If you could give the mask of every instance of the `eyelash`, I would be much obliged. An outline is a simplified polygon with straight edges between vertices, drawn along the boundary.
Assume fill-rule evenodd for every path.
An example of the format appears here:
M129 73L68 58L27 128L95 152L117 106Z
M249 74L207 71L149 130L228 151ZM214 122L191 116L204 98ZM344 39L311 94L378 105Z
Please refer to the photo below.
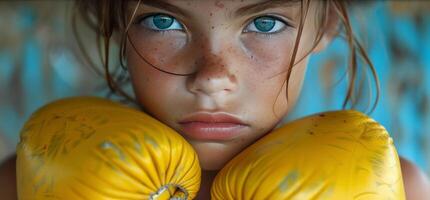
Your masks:
M270 38L277 35L278 34L282 33L284 31L289 28L293 28L293 26L285 20L280 17L274 15L270 15L266 14L267 15L262 15L252 18L249 23L248 21L246 27L247 27L257 19L263 17L268 17L272 18L277 21L284 24L284 27L282 28L278 31L269 33L263 32L247 31L249 32L242 31L245 33L257 34L260 36Z
M249 33L256 34L260 35L264 37L269 37L269 38L283 32L284 31L288 28L293 26L280 17L272 15L261 15L251 19L249 23L248 21L246 27L247 28L254 23L255 20L262 17L268 17L272 18L278 22L282 23L284 26L279 30L275 32L266 32L248 31L244 30L241 32L245 33ZM184 29L185 26L174 17L170 15L162 13L152 13L141 16L138 16L134 22L135 25L142 26L143 20L145 20L151 17L156 17L154 16L160 15L167 16L173 18L174 22L176 22ZM163 34L173 31L183 31L178 29L173 29L161 30L145 27L144 27L146 30Z
M140 16L136 17L136 19L133 24L139 26L144 27L144 28L145 30L154 32L162 34L162 35L173 31L178 31L178 29L163 30L159 30L151 28L145 27L144 26L146 25L142 25L143 21L151 17L156 17L154 16L160 15L167 16L172 18L176 21L174 22L180 23L180 25L183 29L185 27L174 17L173 17L170 15L162 13L149 13L151 14L147 14Z

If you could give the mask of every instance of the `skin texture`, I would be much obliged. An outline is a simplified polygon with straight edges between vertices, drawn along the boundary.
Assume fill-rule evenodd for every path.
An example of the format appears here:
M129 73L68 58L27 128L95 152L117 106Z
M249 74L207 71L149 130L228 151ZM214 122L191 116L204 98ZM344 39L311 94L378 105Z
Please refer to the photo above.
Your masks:
M306 69L308 57L295 66L290 80L289 97L287 102L285 82L287 70L297 31L296 27L288 27L279 34L268 36L257 33L243 33L244 27L254 19L259 13L235 18L231 17L236 10L246 5L258 2L253 0L246 3L238 1L226 1L221 3L217 1L195 1L191 4L187 1L169 1L173 4L185 10L191 17L180 20L188 30L180 31L172 31L162 34L149 32L140 25L133 25L130 31L130 39L140 52L138 53L128 44L127 55L127 61L135 93L138 101L147 112L184 135L196 150L201 160L202 168L206 170L218 170L229 160L240 151L275 127L280 120L294 104L299 94ZM183 117L197 112L218 113L225 113L235 116L248 125L239 136L231 140L198 140L187 138L179 122ZM311 49L316 32L313 20L309 20L302 35L303 41L299 49L298 57L302 57ZM287 19L291 19L294 24L298 23L298 5L294 7L288 7L265 10L262 14L274 13ZM143 55L152 64L162 69L177 72L196 72L189 76L178 76L161 72L143 61L139 55ZM166 11L142 5L138 14ZM175 17L175 13L166 12Z
M407 200L416 200L430 198L430 182L427 176L415 165L411 162L405 159L401 158L400 162L402 171L403 179Z
M239 8L259 2L254 0L245 2L233 1L166 1L184 10L188 16L184 17L175 13L141 4L136 16L152 13L163 12L176 18L184 25L184 30L166 32L162 34L148 31L139 23L134 23L130 30L130 38L127 51L127 61L132 82L137 99L144 110L182 134L194 147L199 157L202 168L202 184L198 199L208 199L211 183L217 171L229 160L246 147L274 128L293 106L300 92L308 60L308 56L294 66L286 99L286 71L291 60L292 51L298 29L300 5L279 7L237 17L233 17ZM198 140L187 137L179 122L183 117L197 112L216 113L224 113L235 116L248 125L238 136L230 140ZM293 26L286 25L284 30L276 34L268 35L252 32L243 32L257 16L272 14L285 20ZM313 3L310 8L310 14L306 21L297 57L302 58L312 48L316 34L315 16L317 4ZM171 72L195 73L189 76L180 76L164 73L150 66L139 56L143 56L152 65ZM319 46L315 51L324 48ZM132 48L130 41L136 48Z
M285 86L286 74L291 57L299 20L299 5L273 8L256 13L240 16L234 14L239 8L262 1L260 0L234 1L197 0L183 1L165 0L184 10L186 15L142 4L137 12L137 16L153 13L163 13L171 15L184 25L185 29L160 33L148 31L138 23L133 23L130 30L130 39L126 54L127 62L137 100L144 110L180 133L191 143L197 152L203 169L202 184L198 199L208 199L211 183L218 170L229 160L239 152L274 128L294 105L300 92L308 61L307 52L311 50L316 32L315 20L318 7L314 0L311 4L301 39L297 58L306 57L294 66L288 89L288 101L285 95L287 91ZM187 138L179 122L185 116L196 112L223 113L233 115L247 124L238 137L228 140L199 140ZM292 25L276 35L266 35L244 31L249 23L258 16L270 14L283 18ZM424 176L415 166L402 160L402 167L408 197L424 196L423 190L430 187L422 182ZM8 174L9 178L1 174L1 179L0 196L12 195L8 199L16 199L13 181L14 169L14 157L0 169L0 173ZM172 72L195 72L189 76L179 76L161 72L142 60L141 55L150 63L162 69ZM327 34L313 52L323 50L332 37ZM130 41L134 44L136 49L132 48ZM131 4L130 11L135 8Z

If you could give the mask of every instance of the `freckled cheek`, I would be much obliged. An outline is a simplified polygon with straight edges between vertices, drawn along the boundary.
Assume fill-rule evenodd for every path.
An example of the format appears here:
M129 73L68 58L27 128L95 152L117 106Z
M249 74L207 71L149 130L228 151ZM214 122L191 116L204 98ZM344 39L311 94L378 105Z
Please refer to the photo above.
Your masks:
M154 116L158 119L162 121L166 124L173 126L171 123L181 110L182 109L178 109L178 105L184 105L180 100L182 96L178 94L176 88L175 90L175 85L179 85L176 83L172 83L167 80L164 83L162 79L157 80L153 79L152 81L146 82L138 81L134 86L135 93L138 104L148 113ZM174 99L176 101L171 101Z
M180 85L174 81L177 81L164 73L159 71L146 63L141 61L141 58L135 53L128 53L126 58L128 64L129 72L134 90L137 97L140 103L145 107L153 107L157 105L152 105L151 101L158 99L155 101L161 101L165 99L169 99L168 96L173 95L173 91L175 90L174 86Z
M272 76L284 71L286 70L289 64L292 50L292 45L289 40L272 38L274 39L263 39L249 36L242 39L242 43L245 50L248 56L252 62L253 67L258 73L262 73L268 76Z
M160 36L146 36L138 37L134 36L129 43L133 43L136 48L131 50L137 51L138 55L143 57L143 59L156 66L165 69L171 69L182 64L184 56L183 51L186 45L186 37L182 36L170 36L166 37Z

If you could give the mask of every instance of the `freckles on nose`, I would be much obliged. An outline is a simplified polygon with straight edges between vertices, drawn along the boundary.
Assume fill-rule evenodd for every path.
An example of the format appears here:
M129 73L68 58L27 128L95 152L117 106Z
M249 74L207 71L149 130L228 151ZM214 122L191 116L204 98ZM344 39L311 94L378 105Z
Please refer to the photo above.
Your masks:
M219 8L224 8L224 4L220 1L222 0L216 0L215 2L215 6Z
M203 62L201 67L206 68L202 70L207 77L213 77L215 78L226 74L228 71L222 58L213 54L207 56L203 56L202 61Z
M207 55L203 56L199 63L200 73L199 71L200 76L204 76L207 80L221 78L228 78L229 82L236 83L237 79L235 75L229 71L228 67L223 58L214 54L209 54L211 55Z
M235 75L231 74L229 74L228 77L230 81L230 82L235 83L237 82L237 79Z

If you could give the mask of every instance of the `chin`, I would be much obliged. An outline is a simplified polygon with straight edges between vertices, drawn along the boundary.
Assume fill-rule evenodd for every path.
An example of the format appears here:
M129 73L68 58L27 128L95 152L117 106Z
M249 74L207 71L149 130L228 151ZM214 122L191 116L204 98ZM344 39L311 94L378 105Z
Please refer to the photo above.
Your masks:
M213 142L191 142L198 155L200 163L202 170L219 170L223 168L227 163L230 160L239 152L240 152L240 148L236 146Z
M200 159L200 163L201 167L202 170L207 171L221 170L223 167L228 161L223 161L206 159Z

